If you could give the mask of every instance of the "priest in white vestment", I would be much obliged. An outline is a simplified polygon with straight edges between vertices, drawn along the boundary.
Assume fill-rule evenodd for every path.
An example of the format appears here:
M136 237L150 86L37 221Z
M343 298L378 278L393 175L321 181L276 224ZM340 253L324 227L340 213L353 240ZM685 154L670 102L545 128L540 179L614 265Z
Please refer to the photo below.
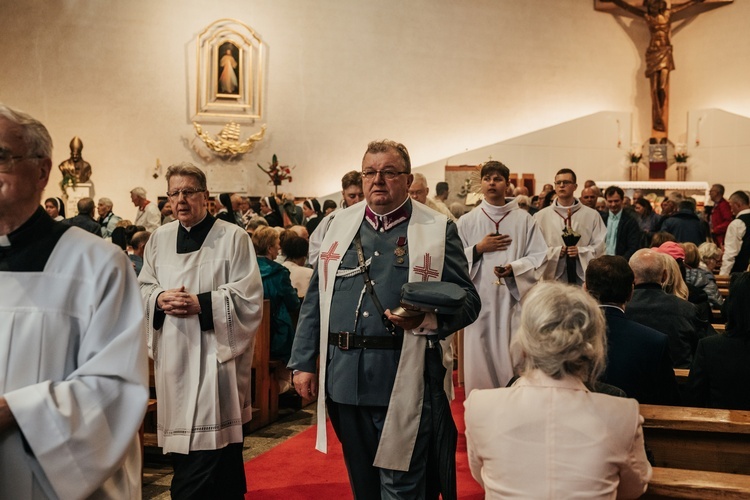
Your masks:
M542 270L541 278L547 280L556 280L568 283L567 271L568 257L575 263L575 282L579 285L583 285L586 267L590 261L605 253L606 227L599 212L580 203L574 196L577 186L575 173L570 169L562 169L556 174L554 183L557 199L549 206L534 214L534 218L541 229L548 247L547 264ZM565 246L562 234L566 227L581 236L576 245Z
M118 247L84 231L53 221L39 205L51 168L52 141L45 127L33 118L0 104L0 366L0 499L141 498L141 451L137 433L145 413L148 398L146 345L143 333L143 309L129 260Z
M173 498L242 498L246 488L242 456L242 425L251 419L250 378L255 336L262 314L263 289L255 255L250 238L240 226L216 219L207 212L206 178L202 171L189 163L171 166L167 171L168 194L177 220L161 227L151 236L145 251L143 268L139 276L142 296L146 309L149 355L154 359L158 423L158 443L166 453L172 452L174 469L171 491Z
M536 272L545 261L547 246L541 232L527 211L519 209L515 199L506 201L505 194L510 175L508 167L497 161L489 161L483 165L480 174L482 192L485 198L478 206L458 220L457 227L464 246L472 280L479 293L483 305L477 321L465 328L464 343L464 376L466 395L473 390L505 387L514 374L513 369L516 359L512 354L510 345L517 327L523 298L536 283Z

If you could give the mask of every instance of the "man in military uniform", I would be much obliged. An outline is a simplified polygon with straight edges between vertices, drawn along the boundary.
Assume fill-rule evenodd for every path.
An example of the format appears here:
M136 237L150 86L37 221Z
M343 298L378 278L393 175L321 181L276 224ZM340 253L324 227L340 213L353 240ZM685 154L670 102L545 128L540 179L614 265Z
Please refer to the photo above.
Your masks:
M435 439L436 409L448 405L441 381L444 374L438 340L475 321L481 305L467 271L468 266L456 228L446 217L409 200L408 190L413 180L408 152L403 145L390 141L370 142L361 164L365 201L336 214L322 242L320 257L301 311L289 367L294 370L295 389L304 397L318 394L318 450L326 451L325 403L342 447L355 498L436 498L442 488L443 498L455 498L455 484L449 485L455 474L455 464L437 464L437 455L451 456L450 447L455 445L455 434L445 439ZM426 281L455 283L466 291L466 301L460 312L454 315L422 314L406 318L390 312L398 306L403 283ZM318 352L327 353L320 363L320 386L315 372ZM440 415L447 427L454 427L449 413Z

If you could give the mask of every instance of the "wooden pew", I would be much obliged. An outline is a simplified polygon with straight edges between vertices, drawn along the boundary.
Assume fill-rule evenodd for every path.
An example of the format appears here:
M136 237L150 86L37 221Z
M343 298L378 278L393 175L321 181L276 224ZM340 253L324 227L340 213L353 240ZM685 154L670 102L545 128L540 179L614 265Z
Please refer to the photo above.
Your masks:
M655 499L672 498L710 500L717 499L745 499L750 498L750 476L737 474L731 474L716 472L700 471L654 467L653 474L646 493L641 499Z
M682 384L686 383L689 375L689 369L686 369L674 368L675 377L677 381L678 384Z
M252 393L253 415L252 419L246 426L246 431L251 432L272 422L278 417L278 386L274 378L270 357L270 300L263 300L263 316L256 335L252 364L252 378L253 388Z
M750 411L661 406L653 405L640 405L640 411L644 419L644 433L647 449L652 452L655 466L682 469L709 471L739 474L750 474Z

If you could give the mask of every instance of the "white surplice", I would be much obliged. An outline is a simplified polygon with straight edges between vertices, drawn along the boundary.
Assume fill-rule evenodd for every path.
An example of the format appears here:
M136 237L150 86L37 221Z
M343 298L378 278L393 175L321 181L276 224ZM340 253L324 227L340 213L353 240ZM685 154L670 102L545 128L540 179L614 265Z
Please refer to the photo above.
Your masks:
M262 315L263 288L251 239L239 226L216 219L199 251L180 254L175 252L179 222L175 221L159 228L150 238L145 251L143 268L139 276L142 297L145 302L149 355L154 361L157 396L158 444L167 452L186 454L190 451L220 449L229 444L243 441L242 424L251 419L250 377L255 337ZM162 291L182 287L192 294L211 293L214 330L201 331L198 315L183 318L167 315L162 328L155 331L153 323L157 297Z
M573 230L582 236L577 244L579 254L576 263L577 284L582 284L585 277L585 270L591 260L605 254L606 245L605 241L606 233L606 227L599 212L583 205L577 199L571 207L561 207L556 199L552 205L541 210L535 214L534 218L541 230L548 246L547 263L543 269L542 278L546 280L555 280L567 283L566 265L567 261L566 257L559 257L563 244L562 233L566 225L569 209L571 213L570 223Z
M148 398L146 349L143 334L143 311L132 266L124 253L116 246L77 228L70 228L60 237L42 272L0 272L0 391L6 399L20 429L0 433L0 499L39 498L141 498L141 455L137 432L143 419ZM24 450L24 438L31 452Z
M524 210L519 209L514 199L503 206L493 206L485 201L457 221L457 228L465 249L472 280L481 298L482 307L477 321L465 328L464 341L464 371L466 395L474 389L504 387L513 375L514 358L509 348L520 317L521 302L525 295L536 283L536 271L544 263L547 247L541 232L530 215ZM484 253L477 261L473 261L473 249L486 235L496 233L495 223L490 218L501 222L496 229L502 234L510 235L512 243L506 250ZM505 285L495 285L498 280L494 273L494 267L509 264L513 267L513 276L502 279Z

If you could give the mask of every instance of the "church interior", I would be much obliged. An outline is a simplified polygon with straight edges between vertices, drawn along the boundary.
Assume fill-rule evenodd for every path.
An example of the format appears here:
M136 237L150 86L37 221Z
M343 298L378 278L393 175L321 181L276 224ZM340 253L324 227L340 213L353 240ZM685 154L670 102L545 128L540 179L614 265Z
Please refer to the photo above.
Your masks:
M224 0L212 3L135 1L114 5L86 1L5 3L0 35L3 45L2 100L48 123L55 145L53 163L57 165L70 156L67 146L75 135L84 142L83 158L92 165L90 196L112 198L115 213L130 217L129 189L142 185L151 196L164 196L166 166L187 160L206 170L212 194L237 191L251 196L266 196L275 188L257 166L268 167L274 154L282 164L293 167L293 181L279 187L299 197L337 198L338 182L342 174L358 166L366 143L379 138L397 139L409 148L415 170L426 175L430 185L445 179L445 165L475 165L491 157L507 164L513 174L534 174L537 185L549 182L558 168L573 167L581 179L629 181L627 153L650 139L651 126L649 81L644 75L649 34L647 23L621 12L598 11L593 0L470 2L355 2L346 4L323 0L310 3ZM669 140L690 154L686 181L722 182L729 192L742 187L750 138L750 99L744 87L750 72L750 41L743 24L750 8L744 2L709 2L672 24L675 68L670 77ZM264 45L263 61L256 65L261 93L252 118L240 118L240 141L268 127L251 152L223 159L197 141L193 121L214 137L233 118L198 113L198 43L201 32L218 21L229 19L247 25ZM62 174L55 168L44 196L59 196ZM648 178L648 166L640 164L639 180ZM677 179L674 166L666 171L666 179Z
M590 178L602 187L614 184L644 190L689 190L700 203L707 201L709 185L723 183L727 193L748 189L748 160L750 156L750 39L750 1L706 0L671 22L674 68L669 74L666 141L670 144L665 169L656 174L649 162L649 140L653 136L652 97L645 56L651 38L648 23L602 0L469 0L363 1L218 0L210 2L176 0L111 2L88 0L2 2L0 21L0 102L31 114L46 125L54 141L52 174L42 198L64 196L73 215L76 199L109 197L115 213L129 220L136 215L129 191L142 186L150 199L164 198L167 188L164 176L169 165L189 161L206 172L211 197L233 192L256 199L276 192L340 202L340 178L348 171L359 170L366 145L373 140L390 138L408 147L414 172L424 173L432 190L439 181L449 181L453 202L473 169L489 159L501 161L536 194L563 168L575 169L579 182ZM295 402L285 421L257 430L246 444L247 459L313 425L312 406L301 412ZM92 167L89 181L67 186L59 165L71 156L68 145L75 136L83 142L82 156ZM167 498L169 465L153 454L145 466L144 498ZM218 153L206 142L217 142L233 122L236 144L253 138L247 152ZM275 186L265 171L274 158L290 169L291 180ZM235 43L225 52L237 61L230 78L221 78L224 33ZM686 168L679 172L674 153L687 154ZM635 166L630 159L633 151L644 156ZM748 436L750 423L735 431Z

